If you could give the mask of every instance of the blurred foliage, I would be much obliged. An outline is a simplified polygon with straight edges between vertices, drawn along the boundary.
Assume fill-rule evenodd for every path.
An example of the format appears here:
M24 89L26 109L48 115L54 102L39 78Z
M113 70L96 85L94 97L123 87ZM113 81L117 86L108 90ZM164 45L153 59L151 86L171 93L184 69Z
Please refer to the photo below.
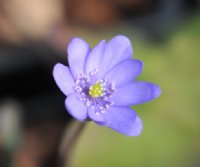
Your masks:
M107 128L97 126L93 123L89 123L79 140L79 141L73 154L72 167L135 167L187 167L200 166L200 162L199 158L200 152L200 142L199 144L200 132L199 130L200 126L200 106L199 102L200 96L200 78L199 74L200 60L199 54L200 50L199 43L200 45L200 25L199 18L190 20L178 27L173 34L169 34L169 38L165 41L160 43L143 42L139 37L134 37L134 57L144 61L144 71L138 79L157 83L162 88L162 95L157 99L151 102L133 107L138 113L144 122L144 132L137 138L124 136L113 131ZM95 44L100 40L103 35L95 34L91 35L86 35L89 42ZM111 31L107 37L113 36L115 32ZM132 38L129 32L125 32L125 34Z

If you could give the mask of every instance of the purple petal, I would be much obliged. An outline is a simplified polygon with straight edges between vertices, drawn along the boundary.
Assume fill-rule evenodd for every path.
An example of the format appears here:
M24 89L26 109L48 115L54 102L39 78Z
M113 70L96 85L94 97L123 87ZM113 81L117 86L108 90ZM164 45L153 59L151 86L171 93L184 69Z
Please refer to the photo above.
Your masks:
M126 60L117 65L110 71L108 73L105 77L106 79L115 83L116 87L127 83L134 80L141 72L143 68L143 64L140 60L136 60L128 59L130 60Z
M67 96L67 95L72 93L74 92L73 88L74 84L74 79L69 68L68 67L63 65L59 63L57 63L54 67L53 72L53 76L55 81L57 85L63 93Z
M85 71L86 75L90 73L92 71L96 69L99 69L100 62L103 56L105 51L106 41L104 40L102 40L99 44L94 47L88 56L86 62L85 67Z
M84 72L84 67L86 58L90 50L90 48L88 44L83 40L80 38L73 38L71 42L69 44L67 49L68 53L68 59L70 68L74 77L75 77L79 74Z
M154 84L146 82L134 82L122 86L118 88L117 89L112 98L112 100L116 106L129 106L138 104L146 102L158 97L159 96L161 92L160 87Z
M127 37L120 35L118 35L110 40L106 46L106 48L104 56L103 56L101 61L100 78L104 76L106 72L107 72L111 69L116 65L122 61L128 59L132 57L133 53L132 46L130 41Z
M105 125L111 128L116 131L125 135L132 136L138 136L141 132L143 128L143 125L141 119L140 119L135 111L127 107L111 107L110 109L106 111L105 116L107 124Z
M97 123L101 123L101 124L105 122L105 119L103 115L99 113L95 113L95 110L94 110L90 108L88 108L88 115L90 119Z
M75 118L80 121L84 121L87 117L88 116L87 113L87 108L82 101L79 100L77 95L75 94L71 94L66 98L65 103L66 108L71 115Z

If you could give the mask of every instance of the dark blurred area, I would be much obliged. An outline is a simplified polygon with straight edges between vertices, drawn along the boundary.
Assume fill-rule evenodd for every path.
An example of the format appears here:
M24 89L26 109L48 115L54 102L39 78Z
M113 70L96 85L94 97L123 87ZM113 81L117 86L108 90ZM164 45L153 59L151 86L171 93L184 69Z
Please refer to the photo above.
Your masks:
M194 15L199 14L200 4L200 0L112 0L108 1L104 0L46 0L42 1L36 0L2 0L0 3L0 82L1 86L0 93L0 164L1 167L13 166L22 167L58 167L59 162L58 151L62 136L65 128L72 119L65 110L64 105L64 97L55 84L52 77L52 69L55 63L60 62L66 63L67 58L65 54L66 46L72 36L76 36L80 29L91 29L96 31L107 28L112 29L122 24L130 27L136 29L144 38L153 42L164 40L171 31L180 23ZM10 133L14 132L19 132L14 135L14 144L10 144ZM11 123L5 123L4 119ZM6 109L11 106L12 109ZM9 132L8 127L11 127Z

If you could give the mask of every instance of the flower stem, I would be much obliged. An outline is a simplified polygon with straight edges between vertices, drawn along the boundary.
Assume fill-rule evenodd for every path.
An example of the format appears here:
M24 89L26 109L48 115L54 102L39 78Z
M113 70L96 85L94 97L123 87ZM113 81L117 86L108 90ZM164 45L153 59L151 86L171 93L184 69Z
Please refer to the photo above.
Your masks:
M78 139L86 124L86 122L81 123L75 120L73 120L69 126L66 129L64 133L59 152L61 166L69 167L70 165L70 161L73 150Z

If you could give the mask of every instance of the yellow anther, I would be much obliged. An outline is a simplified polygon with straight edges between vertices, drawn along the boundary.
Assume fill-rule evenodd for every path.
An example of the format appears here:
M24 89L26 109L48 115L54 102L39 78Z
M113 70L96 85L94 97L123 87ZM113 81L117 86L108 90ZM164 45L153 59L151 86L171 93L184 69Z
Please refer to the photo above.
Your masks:
M103 88L101 84L97 82L98 83L93 84L95 85L90 86L89 91L89 95L94 98L96 98L102 96L103 92Z

